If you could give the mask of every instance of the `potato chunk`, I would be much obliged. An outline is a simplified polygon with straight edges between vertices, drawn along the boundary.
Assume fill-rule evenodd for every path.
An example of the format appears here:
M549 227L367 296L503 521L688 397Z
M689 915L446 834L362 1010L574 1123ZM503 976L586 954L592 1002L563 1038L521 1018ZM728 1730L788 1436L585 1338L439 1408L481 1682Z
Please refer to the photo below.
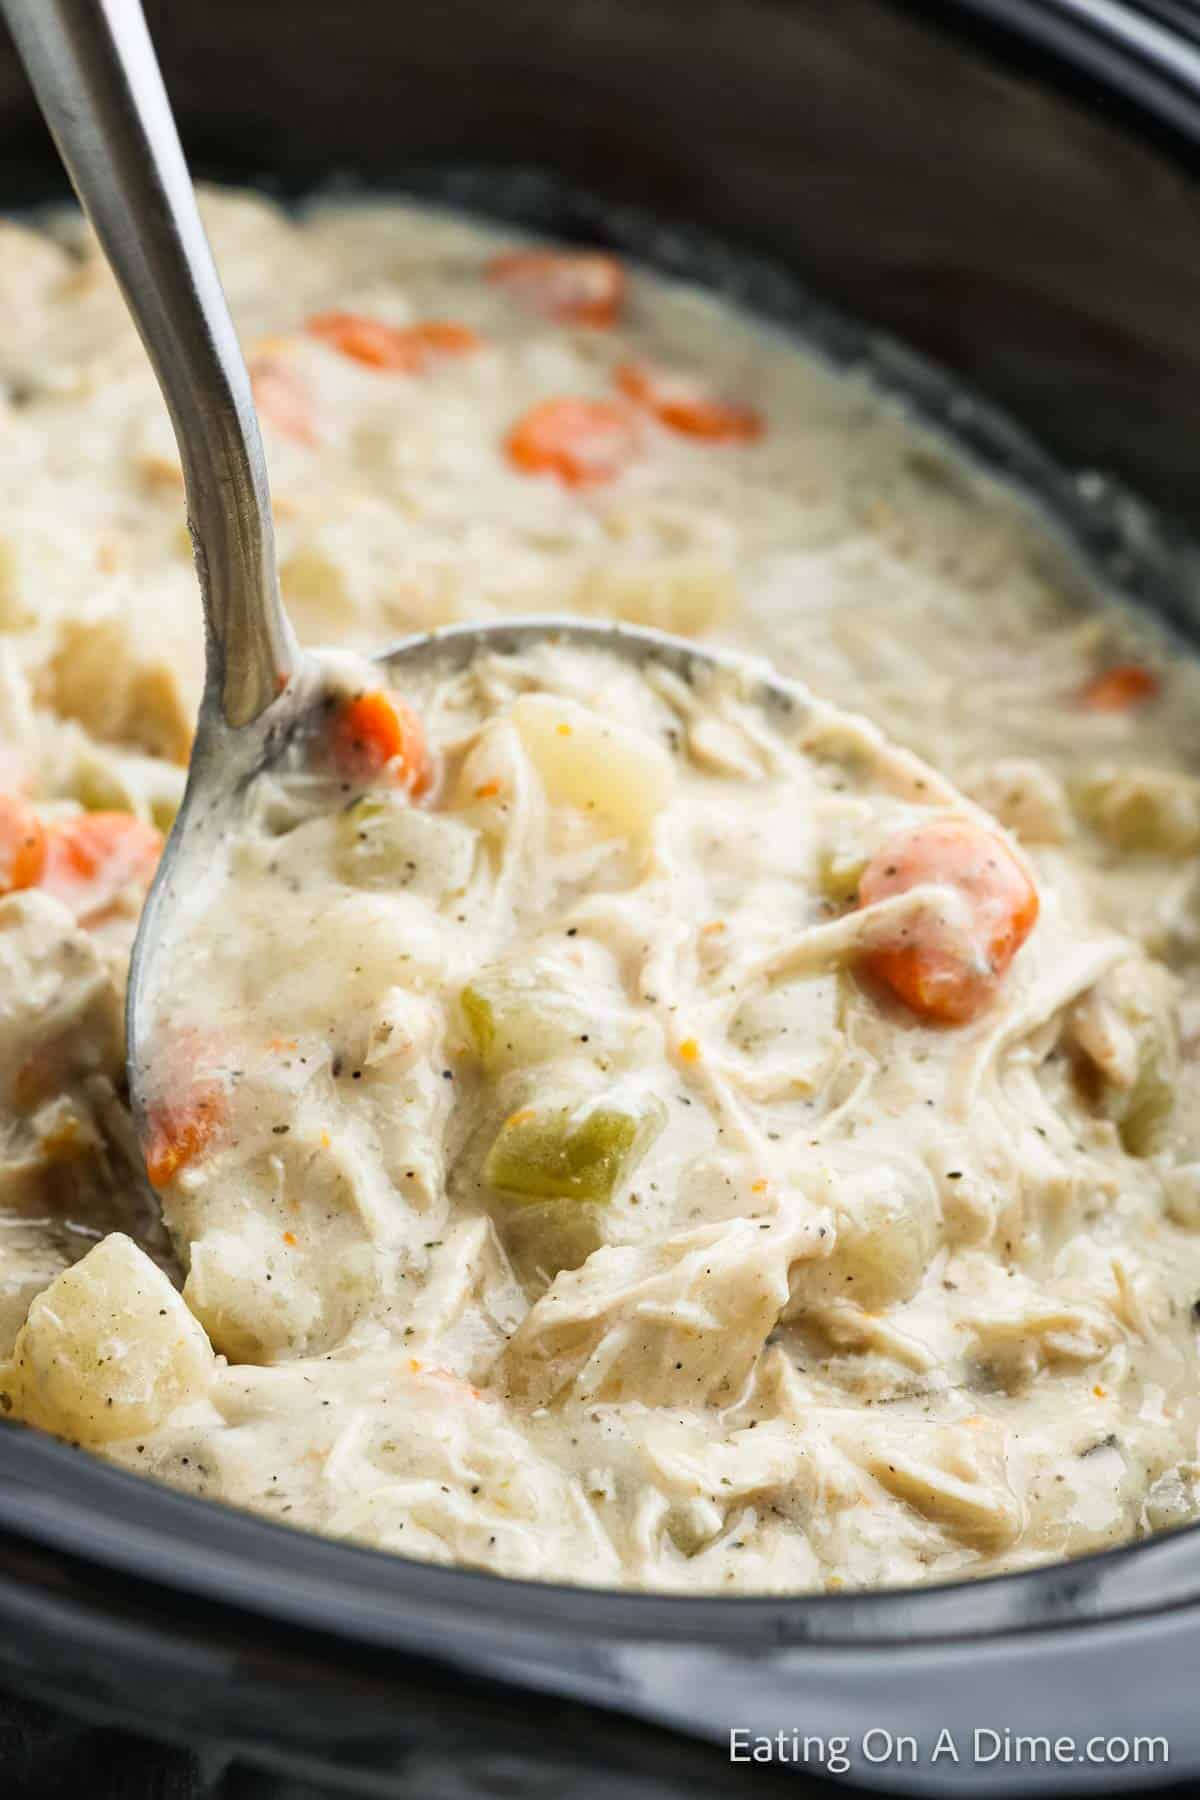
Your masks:
M1200 845L1200 780L1168 770L1147 767L1099 773L1079 786L1075 801L1082 816L1102 838L1122 852L1147 852L1178 860L1195 854Z
M434 901L465 889L470 879L476 848L476 832L456 820L429 814L413 807L406 795L372 792L363 796L339 817L337 859L339 874L352 886L372 890L409 890Z
M589 1058L606 1064L634 1053L653 1031L649 1021L624 1003L611 954L602 946L580 940L569 957L546 952L523 962L500 962L481 968L460 993L459 1006L468 1039L485 1072L491 1076L585 1051Z
M579 703L546 694L526 694L514 701L510 715L525 749L540 775L551 803L572 805L601 816L604 821L631 836L646 832L670 798L674 784L674 767L666 749L648 734L611 721Z
M28 1423L87 1445L100 1445L152 1430L181 1404L204 1396L216 1363L205 1333L161 1270L125 1235L114 1232L63 1273L33 1302L14 1349L13 1411Z
M190 753L196 696L181 685L170 645L148 648L128 619L111 613L66 620L59 627L57 646L41 676L41 699L63 718L77 720L95 739L125 745L179 764L186 764Z
M846 1298L872 1311L903 1303L916 1293L939 1241L940 1223L936 1192L927 1171L906 1159L892 1164L841 1168L832 1162L815 1185L814 1198L832 1209L836 1233L833 1250L827 1258L802 1265L790 1312L801 1315L808 1307Z

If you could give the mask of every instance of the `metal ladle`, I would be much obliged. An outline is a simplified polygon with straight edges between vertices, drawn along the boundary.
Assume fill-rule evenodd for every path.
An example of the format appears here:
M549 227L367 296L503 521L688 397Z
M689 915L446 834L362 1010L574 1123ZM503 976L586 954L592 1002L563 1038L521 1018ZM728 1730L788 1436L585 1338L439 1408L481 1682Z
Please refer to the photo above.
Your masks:
M197 893L224 837L242 817L248 786L305 722L327 688L322 651L301 651L281 604L268 481L249 378L201 221L166 93L138 0L0 0L47 121L145 345L171 416L180 455L206 629L206 677L185 796L144 910L132 958L127 1005L129 1087L136 1117L142 1125L152 1071L155 994L171 974L171 948L186 925L185 896ZM691 679L700 669L748 665L653 631L546 618L457 628L408 638L374 660L388 686L399 686L418 662L462 666L480 649L517 650L552 636L623 655L640 667L651 658ZM755 668L751 678L760 699L777 712L791 712L807 700L802 691Z

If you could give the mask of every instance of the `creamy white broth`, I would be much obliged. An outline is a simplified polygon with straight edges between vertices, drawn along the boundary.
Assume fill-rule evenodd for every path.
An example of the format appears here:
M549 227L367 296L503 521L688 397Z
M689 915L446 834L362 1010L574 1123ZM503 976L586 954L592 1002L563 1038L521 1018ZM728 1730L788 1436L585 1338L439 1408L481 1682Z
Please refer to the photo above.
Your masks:
M862 974L857 876L888 830L928 802L892 791L904 759L855 723L838 727L861 751L836 792L812 745L786 764L809 798L800 833L778 746L724 716L731 698L652 690L558 654L415 696L449 784L413 806L373 787L350 805L285 773L224 874L246 927L180 976L165 1075L212 1078L221 1122L160 1189L183 1296L132 1241L167 1261L136 1208L117 1021L141 868L96 910L48 880L2 900L5 1041L30 1078L5 1095L1 1326L14 1355L8 1401L26 1419L173 1482L320 1529L424 1556L603 1584L786 1591L986 1572L1095 1548L1193 1517L1197 1417L1192 1302L1200 1288L1200 1160L1195 1149L1196 671L1149 628L1063 584L1037 519L870 392L710 298L635 275L607 325L550 319L486 270L506 236L402 205L322 208L299 224L244 195L205 202L265 411L286 596L306 638L364 649L412 626L538 610L617 615L751 648L931 761L942 809L992 812L1037 883L1039 920L978 1018L929 1027ZM202 665L177 459L149 377L95 255L11 227L1 306L14 489L0 499L5 765L54 845L82 806L165 825L177 800ZM529 749L485 750L525 686L651 736L671 773L663 805L607 838L550 791ZM512 1194L482 1172L530 1083L557 1120L608 1105L582 1198ZM519 465L505 445L532 408L561 395L632 416L619 467L582 486ZM337 309L401 328L451 321L478 341L390 370L352 357L304 321ZM700 438L623 394L616 372L632 361L700 379L702 397L755 416L754 433ZM722 1001L730 967L826 926L843 931L818 967ZM1123 667L1143 672L1131 702L1105 711L1090 684ZM524 766L530 801L519 831L495 809ZM232 1019L253 1019L258 1038L231 1059ZM518 1023L487 1049L488 1010ZM465 795L458 764L493 755ZM618 784L647 810L654 782Z

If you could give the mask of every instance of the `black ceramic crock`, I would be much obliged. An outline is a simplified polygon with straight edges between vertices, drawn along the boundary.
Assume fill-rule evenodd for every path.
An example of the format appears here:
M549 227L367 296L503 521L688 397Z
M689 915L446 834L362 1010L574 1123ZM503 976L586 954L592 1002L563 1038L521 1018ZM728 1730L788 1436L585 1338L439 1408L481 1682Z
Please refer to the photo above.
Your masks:
M437 192L583 240L602 238L739 291L852 360L867 356L930 411L1042 492L1086 551L1199 638L1187 525L1200 508L1200 16L1191 0L635 0L252 0L158 1L147 8L195 167L300 193L337 177ZM1094 1791L1200 1774L1200 1529L1022 1576L913 1592L776 1600L621 1595L502 1580L334 1544L157 1488L13 1426L0 1431L0 1681L84 1714L354 1782L372 1793L656 1796L796 1793L798 1777L841 1762L831 1744L845 1736L852 1778L908 1791ZM0 42L0 208L27 206L61 191L59 171L7 46ZM1019 419L1066 470L1105 470L1162 512L1154 530L1109 482L1075 481L985 409L963 409L951 386L877 333L900 337ZM785 1735L773 1767L730 1760L730 1732ZM1014 1753L1015 1736L1077 1743L1076 1759ZM845 315L811 306L811 288Z

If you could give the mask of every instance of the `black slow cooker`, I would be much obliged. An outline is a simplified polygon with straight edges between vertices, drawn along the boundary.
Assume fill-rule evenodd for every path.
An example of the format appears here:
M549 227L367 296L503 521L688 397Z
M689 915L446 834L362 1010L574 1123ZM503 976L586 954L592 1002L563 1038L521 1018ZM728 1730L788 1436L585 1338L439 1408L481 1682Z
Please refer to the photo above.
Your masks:
M1200 13L1193 0L535 0L155 1L147 9L195 168L293 194L345 181L427 192L580 241L600 241L723 287L902 389L915 405L1042 496L1085 556L1200 639L1200 567L1186 528L1200 507ZM151 1485L18 1427L0 1428L0 1682L83 1715L355 1784L366 1792L453 1796L793 1794L804 1775L839 1774L894 1790L1061 1792L1147 1786L1200 1775L1200 1528L1026 1575L889 1594L786 1599L666 1598L508 1581L331 1543ZM21 208L61 193L63 181L11 51L0 43L0 208Z

